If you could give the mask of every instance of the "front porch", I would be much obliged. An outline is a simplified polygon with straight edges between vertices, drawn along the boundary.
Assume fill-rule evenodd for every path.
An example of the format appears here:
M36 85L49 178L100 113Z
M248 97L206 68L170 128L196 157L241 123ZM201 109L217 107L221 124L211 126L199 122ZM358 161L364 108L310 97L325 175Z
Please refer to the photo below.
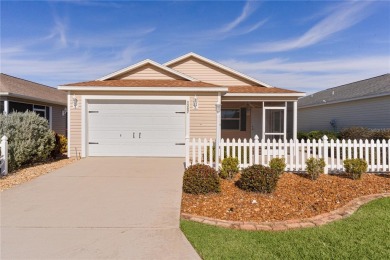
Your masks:
M246 139L253 138L257 135L261 139L282 140L296 139L297 133L297 100L284 100L272 99L259 100L239 99L222 99L221 106L221 118L220 122L221 138L225 139Z

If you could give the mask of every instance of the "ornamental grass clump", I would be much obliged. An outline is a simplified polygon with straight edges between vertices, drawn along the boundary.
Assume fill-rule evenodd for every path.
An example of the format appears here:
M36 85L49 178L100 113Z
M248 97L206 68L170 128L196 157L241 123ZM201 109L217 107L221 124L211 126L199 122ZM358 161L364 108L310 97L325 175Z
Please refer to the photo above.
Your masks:
M270 168L274 170L279 176L283 173L286 166L285 159L283 158L274 158L270 160L269 164Z
M358 158L354 159L348 159L344 160L344 166L346 174L352 179L356 180L361 178L362 173L363 173L367 172L368 168L367 162L363 159Z
M220 167L219 176L224 179L232 179L235 177L239 170L239 166L238 168L239 163L238 158L228 157L222 161L222 167Z
M207 165L199 164L195 164L197 165L192 165L187 168L184 173L183 180L183 190L185 193L196 194L219 193L221 191L220 180L217 171L213 168Z
M8 137L8 149L9 159L8 164L10 173L24 165L45 161L50 155L55 145L55 138L53 132L51 131L47 120L33 112L17 113L15 112L8 115L0 114L0 136L4 135Z
M261 165L253 165L242 170L241 177L236 183L238 187L244 190L253 192L266 193L272 193L276 189L277 183L279 179L279 176L276 171L268 167Z
M317 180L320 175L320 174L324 172L325 162L323 158L314 158L312 157L306 160L306 168L307 172L311 179L312 180Z

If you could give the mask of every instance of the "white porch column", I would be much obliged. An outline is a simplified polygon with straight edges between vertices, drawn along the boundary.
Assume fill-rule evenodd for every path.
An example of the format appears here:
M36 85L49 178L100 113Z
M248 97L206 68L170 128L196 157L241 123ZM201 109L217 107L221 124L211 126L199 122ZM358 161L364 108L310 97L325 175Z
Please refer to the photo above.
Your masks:
M220 152L219 149L221 137L221 94L219 91L216 107L216 143L215 141L216 147L215 152L216 156L215 158L216 164L215 162L215 167L218 171L219 167L219 156Z
M294 101L293 104L293 139L296 140L297 138L297 101Z
M4 100L4 114L7 115L9 114L9 101L8 100Z

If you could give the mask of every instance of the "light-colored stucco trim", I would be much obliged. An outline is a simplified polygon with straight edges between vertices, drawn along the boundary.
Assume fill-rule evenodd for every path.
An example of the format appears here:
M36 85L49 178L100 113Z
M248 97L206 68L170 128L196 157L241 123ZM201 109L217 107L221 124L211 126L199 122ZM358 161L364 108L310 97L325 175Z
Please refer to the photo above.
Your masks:
M187 80L192 81L200 81L180 72L163 65L149 59L147 59L142 61L122 69L102 77L96 80L103 81L109 79L110 79L119 75L124 74L148 64L156 67L167 72L175 75Z
M229 88L221 87L112 87L92 86L60 86L57 88L61 90L82 91L134 91L132 92L138 91L157 92L155 91L168 92L227 92Z
M191 57L194 57L206 63L210 64L228 72L232 74L240 77L250 81L256 84L257 84L270 88L274 87L270 85L258 80L251 77L235 70L224 65L204 57L195 53L191 52L189 53L162 64L168 67L176 63Z
M67 156L70 157L70 153L71 135L71 131L70 126L71 128L70 113L70 95L71 97L70 91L68 91L67 100L68 104L67 102Z
M88 155L86 151L87 149L87 124L86 120L87 116L87 101L90 100L150 100L157 101L162 100L167 101L171 100L172 101L185 101L185 107L190 100L190 96L129 96L117 95L113 96L107 95L83 95L82 98L81 133L81 150L82 148L81 155L83 157L87 157ZM190 114L188 110L188 113L186 107L186 123L185 132L186 130L185 136L189 136L190 126L189 127Z

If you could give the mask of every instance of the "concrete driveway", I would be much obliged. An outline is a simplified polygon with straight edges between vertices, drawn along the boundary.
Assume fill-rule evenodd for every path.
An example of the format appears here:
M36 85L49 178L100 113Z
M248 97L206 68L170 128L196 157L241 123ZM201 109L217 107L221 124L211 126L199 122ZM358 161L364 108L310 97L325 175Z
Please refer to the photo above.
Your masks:
M180 207L183 167L183 158L153 158L105 157L103 158L87 158L29 182L1 193L1 259L24 259L28 258L41 259L87 258L92 259L102 258L117 259L200 259L179 228Z

